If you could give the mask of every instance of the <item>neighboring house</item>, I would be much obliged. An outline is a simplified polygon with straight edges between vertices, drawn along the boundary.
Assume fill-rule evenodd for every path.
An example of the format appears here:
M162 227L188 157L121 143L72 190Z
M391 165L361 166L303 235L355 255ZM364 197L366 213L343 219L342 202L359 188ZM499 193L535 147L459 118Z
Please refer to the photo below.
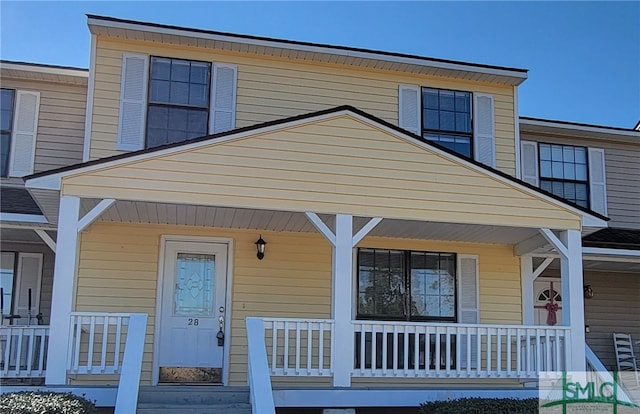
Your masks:
M521 117L520 126L522 165L522 177L526 181L605 215L611 219L607 228L583 238L583 263L585 288L594 294L585 294L585 323L588 328L586 341L608 369L616 370L616 362L612 333L627 333L640 340L640 163L640 132L636 129L625 129ZM544 298L552 282L560 293L558 263L555 259L536 281L535 298ZM534 323L541 313L546 316L546 310L538 310L533 315ZM541 258L554 256L541 254Z
M0 194L0 240L1 260L0 287L2 291L2 325L48 325L50 319L57 213L45 216L41 206L43 202L57 211L58 200L34 200L24 186L23 177L28 175L78 163L82 160L88 70L75 68L6 61L0 62L1 123Z
M526 161L526 120L517 118L517 89L527 76L526 70L366 50L230 34L94 16L87 18L92 38L83 162L26 176L26 185L47 216L57 213L57 250L49 330L46 369L21 371L4 364L5 376L45 376L46 384L95 394L105 404L115 404L114 384L119 383L118 404L136 403L138 375L145 386L179 382L250 386L254 411L272 412L274 407L342 407L415 406L424 400L477 396L537 396L534 385L541 370L584 370L586 366L582 236L591 237L607 227L605 191L566 202L567 193L558 194L538 189L543 182L517 178ZM541 269L538 256L557 257L563 305L557 326L534 326L534 278ZM59 210L44 206L59 198ZM42 361L25 351L24 360Z

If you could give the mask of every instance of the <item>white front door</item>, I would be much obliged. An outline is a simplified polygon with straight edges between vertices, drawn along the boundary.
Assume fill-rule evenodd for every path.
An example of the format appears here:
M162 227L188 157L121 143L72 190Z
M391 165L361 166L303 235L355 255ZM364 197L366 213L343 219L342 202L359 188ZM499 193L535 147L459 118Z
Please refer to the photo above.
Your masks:
M206 382L219 382L223 363L225 344L229 342L226 338L220 344L217 336L219 332L224 332L224 328L226 311L225 307L228 245L218 243L183 241L166 241L163 262L163 277L161 301L159 345L158 365L160 369L160 381L179 382L176 372L189 372L189 368L199 372L216 371L215 379ZM189 375L181 381L193 382L206 381L201 379L189 380ZM163 371L170 374L163 379Z
M555 325L562 325L562 308L561 283L559 279L555 279L539 277L534 282L534 323L537 325L551 325L555 317ZM550 312L554 312L554 315L550 315Z

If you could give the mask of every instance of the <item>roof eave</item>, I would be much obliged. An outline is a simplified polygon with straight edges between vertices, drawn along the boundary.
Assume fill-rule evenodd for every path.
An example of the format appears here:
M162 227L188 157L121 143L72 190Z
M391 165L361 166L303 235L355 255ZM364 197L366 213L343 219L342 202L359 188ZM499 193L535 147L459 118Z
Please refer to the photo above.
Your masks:
M527 80L527 70L444 60L409 55L335 46L231 34L123 20L89 15L87 23L92 34L103 35L135 40L150 39L143 34L153 34L161 36L158 40L162 42L162 36L174 36L188 43L189 38L213 42L220 48L231 49L250 46L259 48L260 52L256 51L253 53L273 54L280 57L286 51L305 54L304 59L325 62L335 60L348 64L375 68L378 63L386 68L414 73L428 72L436 76L450 76L487 82L516 86Z

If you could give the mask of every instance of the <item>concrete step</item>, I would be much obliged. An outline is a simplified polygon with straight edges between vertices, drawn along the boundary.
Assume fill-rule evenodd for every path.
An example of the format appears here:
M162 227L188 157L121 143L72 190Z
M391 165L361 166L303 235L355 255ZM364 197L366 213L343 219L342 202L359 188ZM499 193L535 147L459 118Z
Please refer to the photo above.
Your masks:
M143 404L149 403L154 404L165 404L172 405L176 404L185 405L216 405L249 404L250 400L248 387L198 386L200 385L189 386L187 385L160 385L152 387L141 387L139 392L138 403Z
M204 404L200 405L172 404L139 403L136 413L139 414L251 414L251 405L242 403L234 404L220 404L208 405Z

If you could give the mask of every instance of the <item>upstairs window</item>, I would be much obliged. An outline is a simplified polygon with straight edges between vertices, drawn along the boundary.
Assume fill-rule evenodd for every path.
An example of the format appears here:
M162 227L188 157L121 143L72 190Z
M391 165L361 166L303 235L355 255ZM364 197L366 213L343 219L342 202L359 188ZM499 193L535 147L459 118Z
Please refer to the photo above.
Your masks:
M148 148L206 135L208 134L211 75L211 64L207 62L192 61L159 57L151 57L149 85L149 91L146 133L146 147Z
M7 178L9 170L9 161L14 113L15 91L11 89L3 89L0 90L0 170L0 175Z
M456 321L456 255L452 253L424 252L381 249L363 249L358 250L358 319Z
M545 190L585 208L589 208L589 186L588 173L587 148L574 146L555 144L539 143L539 157L540 187Z
M473 136L471 104L472 94L467 92L430 88L422 88L422 136L426 139L433 141L462 155L472 158Z

